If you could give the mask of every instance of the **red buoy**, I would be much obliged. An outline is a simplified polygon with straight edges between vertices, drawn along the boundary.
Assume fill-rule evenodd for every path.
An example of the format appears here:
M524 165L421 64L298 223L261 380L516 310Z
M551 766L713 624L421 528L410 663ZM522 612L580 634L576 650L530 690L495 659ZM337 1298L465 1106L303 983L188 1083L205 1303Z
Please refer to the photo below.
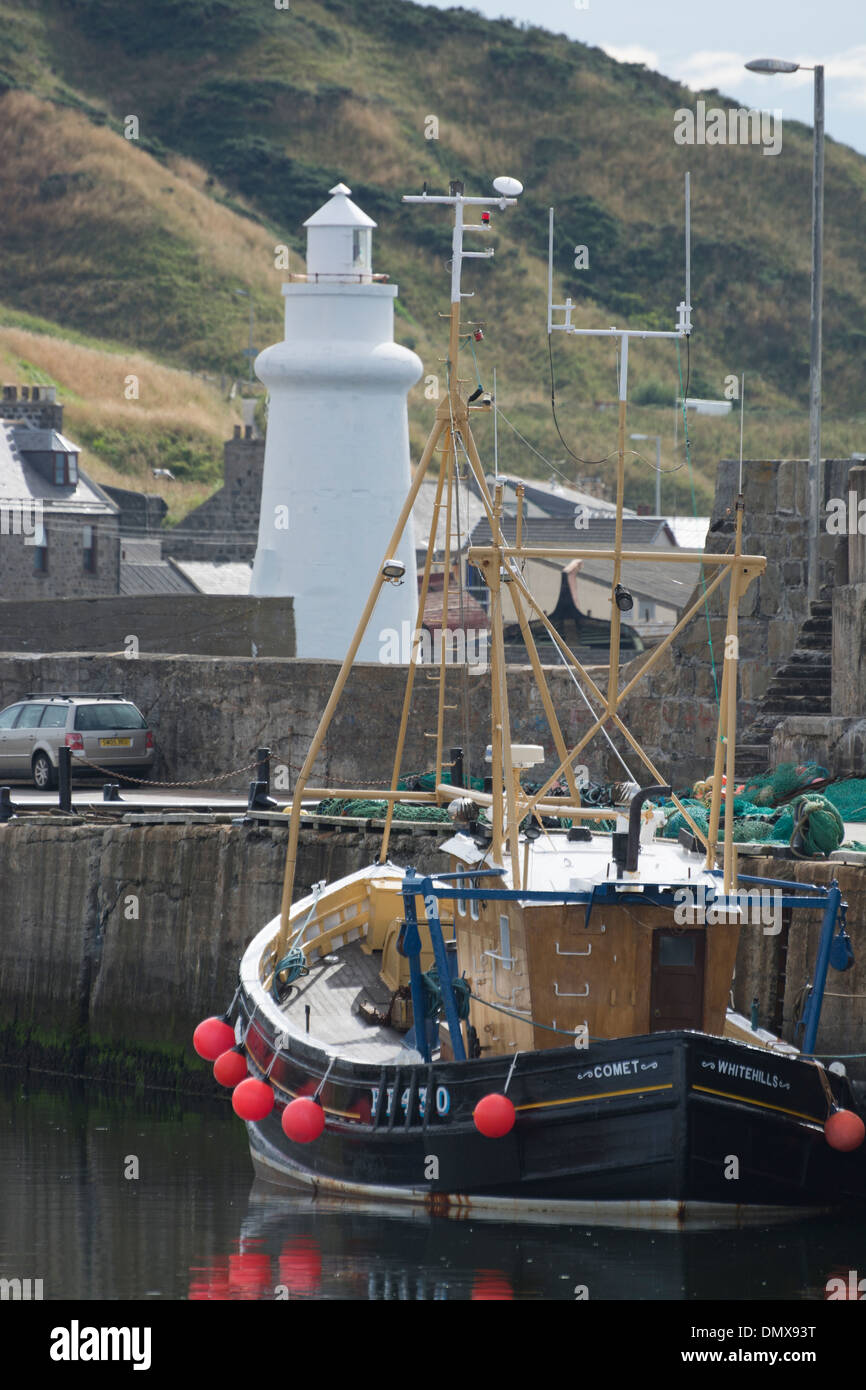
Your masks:
M491 1138L503 1137L513 1128L516 1116L515 1109L508 1097L499 1093L490 1093L482 1098L476 1105L473 1112L473 1119L476 1127L483 1136Z
M234 1031L223 1019L213 1016L199 1023L194 1032L193 1044L197 1054L206 1060L214 1061L224 1052L231 1048L235 1041Z
M215 1079L222 1085L231 1088L236 1087L247 1075L248 1070L246 1056L236 1048L231 1048L219 1056L215 1061L213 1070Z
M824 1126L825 1138L830 1146L839 1152L850 1152L860 1147L866 1136L866 1126L861 1118L854 1111L839 1109L829 1116Z
M309 1097L297 1097L285 1107L282 1117L282 1128L289 1139L299 1143L309 1143L315 1141L322 1134L325 1124L324 1111L319 1103Z
M232 1097L232 1104L236 1114L245 1121L259 1121L265 1118L273 1108L275 1099L273 1088L268 1084L249 1076L235 1087Z

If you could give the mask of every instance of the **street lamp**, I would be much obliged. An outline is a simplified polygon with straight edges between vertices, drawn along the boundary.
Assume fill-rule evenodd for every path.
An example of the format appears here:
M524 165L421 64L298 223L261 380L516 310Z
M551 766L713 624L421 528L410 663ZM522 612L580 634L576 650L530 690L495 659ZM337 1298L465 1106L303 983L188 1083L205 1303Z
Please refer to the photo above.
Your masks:
M656 469L655 492L655 512L656 516L661 516L660 495L661 463L661 437L637 433L632 433L629 437L633 440L650 440L654 439L656 443Z
M814 121L812 207L812 266L810 322L810 432L808 481L809 503L808 596L810 603L819 597L818 568L818 523L823 500L820 453L821 439L822 312L824 161L824 68L776 59L757 59L744 64L748 70L762 74L791 73L801 69L814 71Z
M254 383L253 362L257 352L253 345L254 331L254 307L252 297L250 292L242 289L236 289L232 292L236 295L248 298L250 302L249 307L249 346L244 351L243 355L247 356L249 361L249 381Z

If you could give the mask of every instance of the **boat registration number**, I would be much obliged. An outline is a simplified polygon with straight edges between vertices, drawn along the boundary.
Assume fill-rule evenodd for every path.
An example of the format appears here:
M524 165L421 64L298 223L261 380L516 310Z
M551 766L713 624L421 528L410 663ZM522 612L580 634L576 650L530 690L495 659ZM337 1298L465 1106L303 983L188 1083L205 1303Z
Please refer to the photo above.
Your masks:
M99 743L101 747L130 747L132 742L131 738L100 738Z
M443 1086L438 1086L435 1090L435 1106L437 1114L441 1116L447 1115L450 1110L450 1095L448 1089ZM428 1087L418 1087L418 1110L422 1119L426 1112ZM390 1086L387 1090L387 1099L385 1111L385 1116L390 1116L394 1104L395 1088ZM403 1090L400 1100L401 1109L405 1115L409 1104L410 1091L408 1087ZM380 1092L380 1088L375 1087L370 1089L374 1114L378 1107Z

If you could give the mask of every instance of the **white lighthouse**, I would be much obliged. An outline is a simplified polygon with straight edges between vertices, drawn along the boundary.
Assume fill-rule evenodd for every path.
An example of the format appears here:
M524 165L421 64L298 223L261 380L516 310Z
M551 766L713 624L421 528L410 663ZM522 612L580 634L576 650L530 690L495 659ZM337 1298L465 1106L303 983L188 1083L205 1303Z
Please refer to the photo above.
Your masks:
M372 220L348 197L351 190L341 183L331 190L331 199L307 220L307 274L304 281L285 284L285 339L259 354L254 369L270 393L259 531L251 588L254 595L293 597L298 657L343 659L410 486L407 393L423 372L420 358L393 341L393 306L398 287L374 280L372 269ZM361 660L378 660L388 631L401 634L404 621L414 628L417 606L417 579L411 527L407 527L395 558L404 565L403 584L384 584L357 656Z

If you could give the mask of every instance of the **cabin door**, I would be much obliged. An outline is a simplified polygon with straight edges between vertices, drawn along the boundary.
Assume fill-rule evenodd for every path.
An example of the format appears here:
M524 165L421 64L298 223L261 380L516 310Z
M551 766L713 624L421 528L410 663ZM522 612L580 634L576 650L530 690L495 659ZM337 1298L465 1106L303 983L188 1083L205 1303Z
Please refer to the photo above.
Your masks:
M704 969L705 957L705 933L701 930L672 931L656 930L653 935L652 977L650 1031L685 1029L701 1030L703 1017Z

